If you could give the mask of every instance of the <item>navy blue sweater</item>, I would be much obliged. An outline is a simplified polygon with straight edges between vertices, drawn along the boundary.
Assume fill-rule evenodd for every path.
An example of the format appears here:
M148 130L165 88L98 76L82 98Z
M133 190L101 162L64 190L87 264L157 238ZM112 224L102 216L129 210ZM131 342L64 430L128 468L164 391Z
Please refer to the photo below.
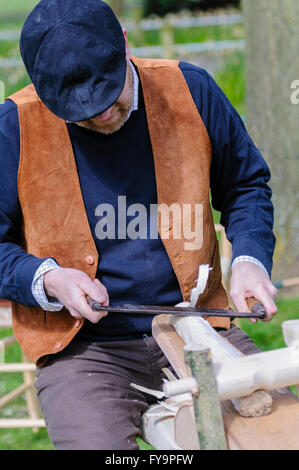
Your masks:
M143 304L170 305L182 300L178 283L161 240L143 239L100 240L95 236L96 225L100 218L96 216L96 207L103 202L117 207L118 196L126 196L128 205L139 202L146 207L157 202L157 198L153 158L147 124L141 86L139 96L139 107L119 131L109 136L97 134L73 124L68 124L85 205L91 229L99 254L99 267L97 276L108 290L111 305L127 303ZM239 115L207 71L181 61L180 66L199 112L208 131L212 144L211 190L213 207L221 213L221 223L225 226L228 239L233 243L233 258L242 255L250 255L261 261L270 274L275 240L272 230L273 224L273 209L271 201L271 190L267 184L270 178L269 170L260 152L250 138ZM27 306L39 307L30 290L33 277L42 260L24 252L19 246L22 218L17 189L17 174L19 158L19 128L17 108L13 102L7 100L0 108L0 297L16 301ZM125 317L120 315L110 314L96 325L87 322L81 334L89 334L101 339L129 338L150 332L152 317Z

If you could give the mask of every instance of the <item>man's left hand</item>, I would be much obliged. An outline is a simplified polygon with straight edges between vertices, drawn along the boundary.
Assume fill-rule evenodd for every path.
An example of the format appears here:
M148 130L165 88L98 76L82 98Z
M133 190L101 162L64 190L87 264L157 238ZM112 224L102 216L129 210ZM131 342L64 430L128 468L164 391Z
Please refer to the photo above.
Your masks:
M266 318L262 321L271 321L277 311L276 305L274 301L277 295L277 291L265 271L253 263L249 262L239 262L233 266L230 287L230 295L236 307L239 312L250 312L246 300L251 297L254 297L262 303L266 310ZM256 323L257 319L250 319L251 323Z

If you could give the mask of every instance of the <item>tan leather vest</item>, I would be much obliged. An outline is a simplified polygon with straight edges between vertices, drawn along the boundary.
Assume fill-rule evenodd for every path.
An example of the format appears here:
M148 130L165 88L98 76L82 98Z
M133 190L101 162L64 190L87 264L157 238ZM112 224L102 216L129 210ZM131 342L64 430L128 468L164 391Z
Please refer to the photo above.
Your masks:
M189 300L191 289L195 286L198 275L198 265L207 264L213 267L205 290L198 300L197 305L203 307L228 308L228 300L222 284L219 252L209 200L211 153L211 143L206 129L198 112L177 61L139 59L131 57L138 69L144 96L150 137L153 151L158 198L158 204L203 205L203 244L199 250L187 250L184 239L171 236L172 226L164 226L159 220L159 232L179 283L184 300ZM98 253L88 222L80 187L74 156L66 123L48 110L38 97L32 84L8 98L17 103L19 116L21 146L18 178L18 192L24 220L24 250L40 258L53 257L63 267L75 268L83 271L94 280L98 265ZM54 354L65 348L83 325L84 321L73 318L66 309L59 312L47 312L37 308L30 308L13 303L13 331L24 352L37 364L41 364L49 354ZM229 328L229 318L210 317L209 322L215 327Z

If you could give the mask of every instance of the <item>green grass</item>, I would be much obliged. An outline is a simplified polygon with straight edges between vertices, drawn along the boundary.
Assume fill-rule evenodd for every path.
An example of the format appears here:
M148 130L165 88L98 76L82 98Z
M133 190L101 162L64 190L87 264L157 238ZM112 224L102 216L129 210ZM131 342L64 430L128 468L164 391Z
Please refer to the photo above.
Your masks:
M226 55L222 61L223 67L218 67L214 75L216 81L241 116L246 116L246 81L245 58L245 54L241 51L235 51Z
M35 433L29 429L0 429L0 450L55 450L51 443L48 436L46 429L41 429L36 433Z
M242 328L250 337L254 339L255 344L263 351L285 347L281 327L282 322L288 320L299 319L299 298L288 299L280 297L277 301L278 312L270 323L266 323L260 321L256 324L252 324L249 320L242 320L241 323Z

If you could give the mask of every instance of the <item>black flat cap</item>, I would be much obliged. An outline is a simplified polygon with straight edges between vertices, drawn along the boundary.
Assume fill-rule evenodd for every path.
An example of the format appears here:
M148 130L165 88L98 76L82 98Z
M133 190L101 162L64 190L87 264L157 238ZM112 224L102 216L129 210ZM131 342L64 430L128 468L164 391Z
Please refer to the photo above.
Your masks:
M42 0L29 15L22 29L20 44L21 54L28 73L42 102L55 114L65 120L77 122L89 119L105 111L117 100L124 86L126 74L126 56L124 35L121 26L110 7L100 0Z

